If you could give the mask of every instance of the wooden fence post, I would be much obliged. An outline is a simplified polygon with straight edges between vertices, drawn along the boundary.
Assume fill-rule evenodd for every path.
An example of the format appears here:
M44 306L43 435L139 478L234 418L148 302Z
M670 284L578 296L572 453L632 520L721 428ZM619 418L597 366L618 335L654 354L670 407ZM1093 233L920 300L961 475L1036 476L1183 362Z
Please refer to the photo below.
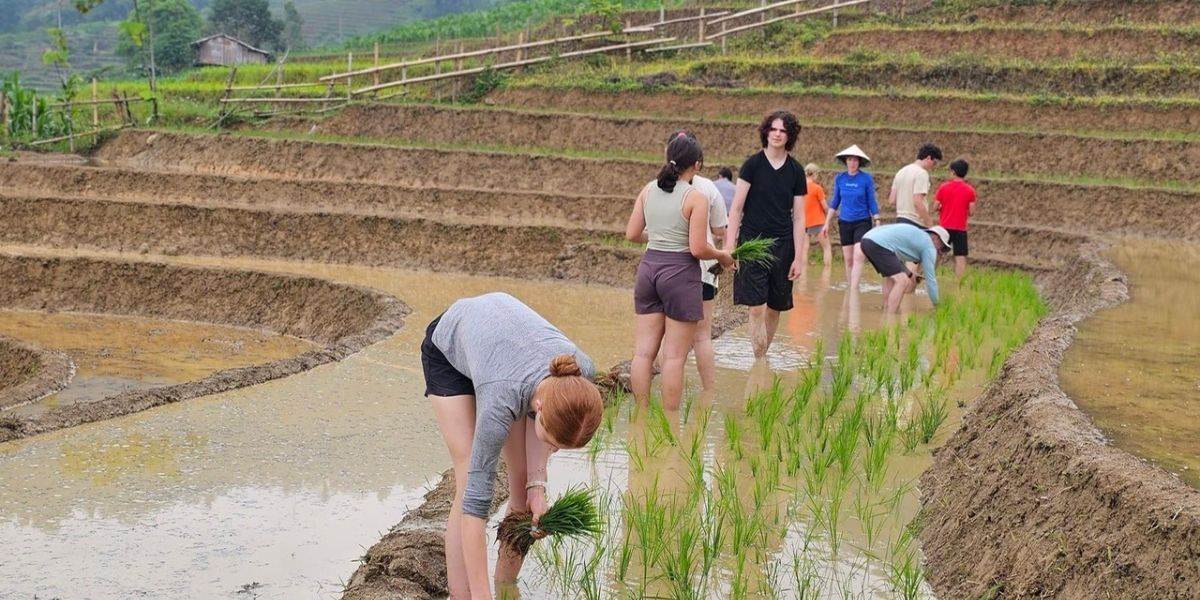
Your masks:
M516 52L516 61L519 62L524 59L524 47L519 47ZM518 46L523 46L526 41L525 34L524 30L518 33Z
M9 119L7 97L5 93L0 92L0 126L3 126L0 130L0 137L7 138L9 134Z
M839 18L839 14L837 10L832 11L832 25L834 28L838 28ZM833 0L833 5L836 6L839 4L839 0Z
M702 6L700 9L698 24L698 42L703 43L705 40L705 7Z
M722 55L725 55L727 51L726 43L727 41L727 36L725 35L727 22L722 20L721 25L721 49Z
M97 79L93 76L91 84L92 114L92 125L93 129L98 128L99 121L98 94L98 86Z
M352 76L348 75L346 81L346 96L347 102L352 101ZM353 71L353 54L348 52L347 65L347 71L348 73Z
M454 77L454 85L452 91L452 102L457 102L457 98L459 94L461 85L461 77ZM460 57L455 59L455 71L462 71L463 67L463 59ZM457 45L455 54L461 54L463 51L463 42L459 41Z
M281 92L284 81L284 66L282 62L277 63L276 76L276 82L275 97L277 98L281 96Z
M374 67L377 69L380 65L380 45L377 40L374 44ZM377 87L380 83L380 79L379 72L375 71L373 75L373 84Z
M657 22L661 23L665 21L665 4L660 2L659 21Z

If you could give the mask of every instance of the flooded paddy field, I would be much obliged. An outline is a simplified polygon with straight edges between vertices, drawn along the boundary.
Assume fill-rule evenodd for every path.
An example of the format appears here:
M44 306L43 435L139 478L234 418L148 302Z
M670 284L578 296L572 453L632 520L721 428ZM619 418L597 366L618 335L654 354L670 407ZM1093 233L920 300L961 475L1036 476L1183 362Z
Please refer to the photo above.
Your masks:
M1108 254L1129 279L1130 301L1099 313L1083 324L1062 366L1063 387L1115 445L1150 460L1177 475L1194 487L1200 487L1200 305L1193 297L1200 288L1200 246L1186 243L1133 239L1123 239Z
M260 598L335 598L364 547L418 503L425 487L449 460L431 415L423 403L418 348L425 324L459 296L501 289L520 297L563 328L602 365L617 363L632 345L627 292L612 288L308 263L192 258L148 257L179 265L250 269L317 276L334 281L372 287L404 297L414 311L398 334L345 360L268 383L0 445L0 535L10 552L0 563L0 597L76 597L84 589L88 598L174 597L241 598L250 590ZM117 321L111 326L129 340L144 328L170 329L171 322ZM21 248L26 254L55 254L44 249ZM128 548L150 548L150 553L129 553ZM127 258L120 255L90 253L92 257Z

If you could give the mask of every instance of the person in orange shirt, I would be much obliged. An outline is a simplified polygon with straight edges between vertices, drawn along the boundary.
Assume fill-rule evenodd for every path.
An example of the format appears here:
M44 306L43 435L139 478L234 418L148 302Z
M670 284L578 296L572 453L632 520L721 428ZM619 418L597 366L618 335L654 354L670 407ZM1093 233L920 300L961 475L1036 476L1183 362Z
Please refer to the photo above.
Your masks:
M805 216L806 230L809 246L815 241L820 243L823 251L823 265L828 268L831 263L831 244L828 234L822 231L828 210L825 191L814 179L820 168L814 163L810 163L804 167L807 178L807 193L805 197ZM805 273L807 266L807 244L802 253L803 260L802 264Z

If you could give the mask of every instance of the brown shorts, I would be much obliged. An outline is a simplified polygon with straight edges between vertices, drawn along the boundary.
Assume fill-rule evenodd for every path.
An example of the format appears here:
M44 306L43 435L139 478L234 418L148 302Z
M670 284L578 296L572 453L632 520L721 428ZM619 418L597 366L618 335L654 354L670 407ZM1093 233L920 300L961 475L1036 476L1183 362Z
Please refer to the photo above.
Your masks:
M674 252L647 250L638 266L634 292L635 314L664 313L667 317L677 321L699 322L703 317L703 294L699 261L688 252Z

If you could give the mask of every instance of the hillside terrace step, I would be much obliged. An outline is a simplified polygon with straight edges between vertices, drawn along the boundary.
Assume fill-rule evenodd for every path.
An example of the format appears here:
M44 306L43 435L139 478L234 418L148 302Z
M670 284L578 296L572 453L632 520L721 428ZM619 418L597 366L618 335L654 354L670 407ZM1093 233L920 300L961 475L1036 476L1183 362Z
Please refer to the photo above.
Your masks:
M1007 60L1020 59L1033 61L1078 60L1107 60L1161 62L1168 56L1184 65L1200 63L1200 38L1193 28L1132 26L1106 26L1093 28L1011 24L980 24L951 26L931 24L927 26L916 25L900 27L868 26L832 30L827 37L813 46L810 51L814 55L826 57L840 57L865 51L877 53L884 57L913 53L919 56L948 57L965 54L999 56Z
M352 106L319 125L322 134L428 143L467 141L474 144L497 146L535 145L540 148L571 150L597 147L633 153L653 153L665 144L668 133L682 129L694 130L702 145L708 162L736 162L760 149L757 121L723 122L567 113L391 104ZM868 152L877 168L896 169L914 160L917 147L930 140L940 146L948 158L967 157L978 171L991 174L1018 173L1114 178L1134 176L1154 181L1200 181L1200 172L1182 168L1180 164L1200 164L1200 141L1111 139L1059 134L1041 134L843 126L808 124L803 127L795 153L800 160L830 163L837 152L854 142Z
M748 90L678 89L631 89L616 91L594 87L550 87L518 85L491 93L486 102L505 107L627 116L675 117L682 107L695 119L754 120L780 107L793 107L803 122L856 122L866 126L930 127L951 129L956 127L1007 128L1016 131L1058 132L1091 131L1107 134L1156 135L1200 131L1200 101L1160 101L1130 98L1093 100L1077 98L1056 101L1046 98L986 95L969 96L957 91L880 92L863 89L754 89Z

